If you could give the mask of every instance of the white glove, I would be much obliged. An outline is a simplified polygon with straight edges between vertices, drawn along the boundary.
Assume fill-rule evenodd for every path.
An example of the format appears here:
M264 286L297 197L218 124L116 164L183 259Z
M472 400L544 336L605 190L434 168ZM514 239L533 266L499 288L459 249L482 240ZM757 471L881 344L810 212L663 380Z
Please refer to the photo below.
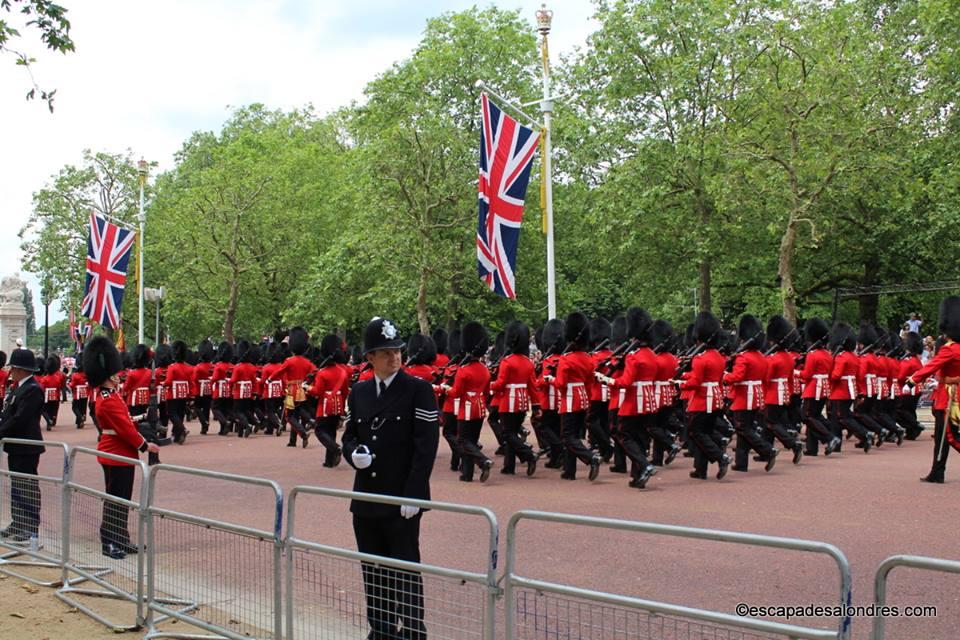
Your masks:
M408 519L412 518L420 512L420 508L415 506L407 505L400 505L400 513L403 518Z
M614 379L603 374L599 372L595 372L595 377L598 381L607 385L611 385L614 384Z
M143 414L132 415L131 417L131 421L135 423L138 423L143 421L147 418L147 414Z
M305 381L301 383L301 388L305 391L309 391L310 387L310 384L307 382Z
M441 384L440 387L444 392L448 392L453 388L449 385L445 384Z
M549 382L553 382L555 379L555 377L551 375L545 375L544 378L545 381Z
M355 468L360 469L365 469L371 466L375 456L369 452L369 449L364 445L359 445L354 451L351 456L351 459Z

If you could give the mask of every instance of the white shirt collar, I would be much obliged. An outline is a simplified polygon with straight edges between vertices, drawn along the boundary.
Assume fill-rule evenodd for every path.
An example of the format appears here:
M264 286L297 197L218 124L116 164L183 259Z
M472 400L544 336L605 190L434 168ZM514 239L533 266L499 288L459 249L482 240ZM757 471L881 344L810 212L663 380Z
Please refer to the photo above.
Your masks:
M380 379L377 375L374 376L377 382L377 393L379 396L380 390L380 382L384 383L385 388L388 388L392 382L395 378L399 370L390 376L384 379Z

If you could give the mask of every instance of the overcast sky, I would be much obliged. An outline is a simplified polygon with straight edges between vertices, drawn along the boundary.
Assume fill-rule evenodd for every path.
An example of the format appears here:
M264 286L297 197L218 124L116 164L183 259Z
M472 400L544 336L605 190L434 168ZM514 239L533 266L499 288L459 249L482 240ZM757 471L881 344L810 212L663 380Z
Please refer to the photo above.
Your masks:
M310 103L322 114L360 98L364 85L391 64L408 56L419 39L427 19L447 11L465 9L476 3L457 0L353 0L349 1L157 0L61 0L69 12L76 52L65 56L46 53L32 37L16 44L38 59L33 71L41 88L56 88L55 112L50 115L43 102L23 100L30 85L28 74L8 57L0 59L0 102L3 112L0 163L0 221L0 276L18 271L33 287L39 326L44 321L35 279L21 269L18 232L30 215L32 195L66 164L79 163L83 149L121 153L128 149L165 169L171 168L174 153L194 130L218 130L232 108L259 101L271 108L288 109ZM593 27L589 0L554 0L547 5L555 12L550 54L555 63L559 55L583 44ZM541 2L504 0L492 3L507 9L520 9L532 22ZM51 306L51 323L63 316Z

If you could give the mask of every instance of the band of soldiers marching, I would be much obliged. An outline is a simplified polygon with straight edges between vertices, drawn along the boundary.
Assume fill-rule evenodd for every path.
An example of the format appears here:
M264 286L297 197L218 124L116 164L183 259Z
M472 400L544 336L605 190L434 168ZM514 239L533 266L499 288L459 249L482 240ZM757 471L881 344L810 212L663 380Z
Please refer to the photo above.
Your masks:
M404 371L431 384L440 412L439 428L450 452L450 468L463 482L488 482L496 456L502 456L501 474L516 475L518 460L526 476L537 474L538 465L561 470L560 478L573 481L583 466L592 482L606 463L608 472L629 476L629 486L644 489L652 476L682 457L692 458L691 478L706 480L713 464L717 480L732 471L747 472L752 461L771 472L784 450L795 466L806 456L833 455L851 445L863 452L917 438L922 430L916 414L921 382L932 376L938 381L933 397L935 449L932 470L921 480L942 483L950 447L960 449L960 412L954 398L960 370L960 297L950 296L941 303L938 350L926 365L921 363L922 340L917 333L886 333L865 322L857 330L841 321L832 327L815 317L794 326L780 315L763 324L752 315L743 315L735 332L724 329L714 315L702 311L682 333L637 306L610 321L577 313L548 321L533 333L523 322L513 321L493 337L478 322L468 322L460 329L413 335L406 341ZM307 448L312 435L325 449L324 467L338 467L344 454L336 436L345 419L350 386L373 377L371 365L337 335L326 335L314 346L304 328L296 327L268 342L202 342L193 351L181 340L152 350L143 344L124 354L118 391L146 442L185 444L190 420L199 421L200 433L240 437L288 434L287 446ZM76 427L83 429L99 395L89 388L80 360L68 378L57 357L50 357L36 376L44 391L46 430L55 426L61 398L69 387ZM485 452L479 438L486 422L499 444L493 457ZM0 354L0 398L6 393L5 354ZM160 461L152 449L150 463Z

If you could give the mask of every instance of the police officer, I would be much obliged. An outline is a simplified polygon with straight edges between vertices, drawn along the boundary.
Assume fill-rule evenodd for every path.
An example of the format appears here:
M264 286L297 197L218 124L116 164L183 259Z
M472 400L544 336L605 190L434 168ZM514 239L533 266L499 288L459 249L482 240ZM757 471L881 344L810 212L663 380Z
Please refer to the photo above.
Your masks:
M372 366L373 378L353 384L347 403L348 418L342 441L344 458L356 469L354 491L426 500L430 499L429 481L438 447L438 409L431 384L401 371L401 349L405 346L391 321L376 316L366 327L364 335L364 355ZM371 640L392 638L425 639L423 588L420 573L364 562L362 568ZM354 500L350 506L358 551L413 562L420 562L419 540L421 513L417 507L388 505Z
M9 364L9 382L17 385L6 395L3 412L0 416L0 438L15 438L42 441L40 419L44 404L44 391L34 377L38 365L32 351L25 349L15 349L11 354ZM25 542L38 533L40 506L40 494L38 482L35 478L16 476L11 479L10 505L12 521L8 528L0 531L0 536L14 542ZM9 472L37 476L39 457L45 449L41 446L8 443L4 445L8 460Z

